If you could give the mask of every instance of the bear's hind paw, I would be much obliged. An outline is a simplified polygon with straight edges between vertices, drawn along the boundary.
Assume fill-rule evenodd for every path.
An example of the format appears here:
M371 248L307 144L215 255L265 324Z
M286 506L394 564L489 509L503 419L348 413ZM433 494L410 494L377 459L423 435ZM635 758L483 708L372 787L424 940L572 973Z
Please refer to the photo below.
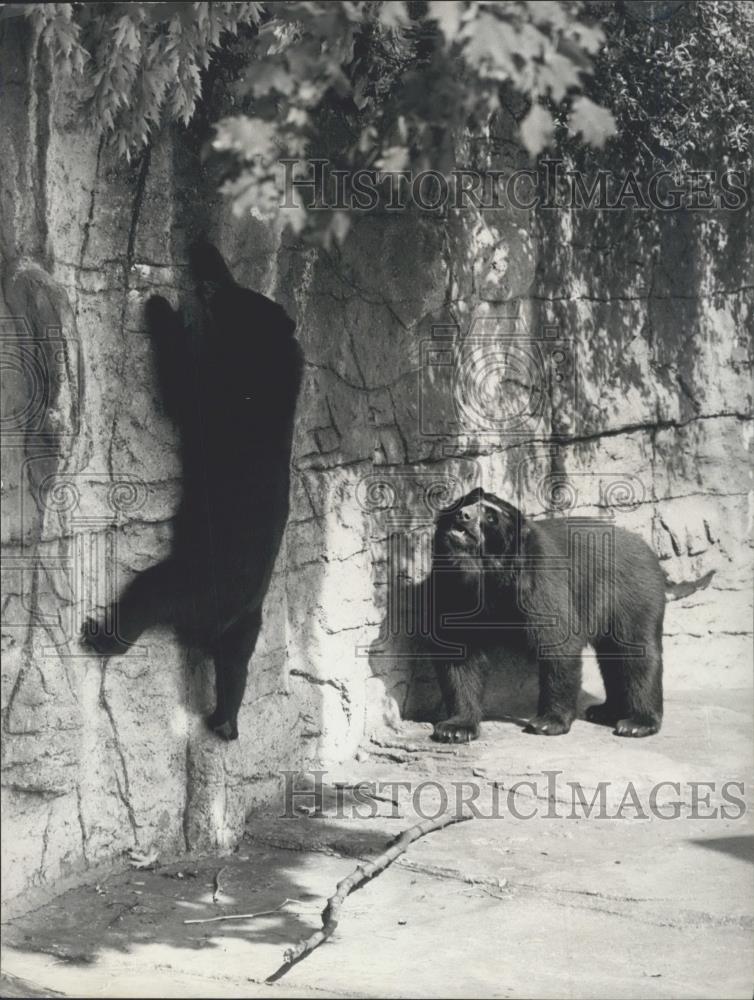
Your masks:
M215 711L205 719L207 727L212 732L219 738L228 742L238 739L239 734L236 723L226 718L223 718Z
M655 734L660 730L661 721L655 717L642 715L618 720L615 725L614 734L623 737L641 738Z
M562 717L550 714L545 714L532 717L525 728L525 732L532 734L550 736L564 735L569 732L571 726L571 722Z
M108 629L104 624L88 617L82 626L80 637L80 643L85 649L102 656L111 656L120 655L126 652L130 645Z

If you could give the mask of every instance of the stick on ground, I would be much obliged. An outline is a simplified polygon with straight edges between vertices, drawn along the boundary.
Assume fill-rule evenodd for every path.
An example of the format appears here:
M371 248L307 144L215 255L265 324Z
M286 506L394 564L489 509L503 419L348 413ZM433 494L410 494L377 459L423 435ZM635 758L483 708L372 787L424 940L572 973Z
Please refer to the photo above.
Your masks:
M331 936L337 927L340 909L348 895L358 889L385 869L407 850L411 843L424 836L452 824L472 819L471 815L446 814L436 818L424 820L409 828L391 842L387 848L372 862L358 865L352 873L337 884L335 893L330 898L322 913L322 928L294 947L287 949L284 954L284 964L265 981L269 983L278 981L292 967Z
M232 914L227 914L206 918L186 919L182 922L185 924L202 924L227 921L252 919L277 913L290 903L297 903L300 901L293 899L285 899L279 906L269 910L261 911L254 913Z

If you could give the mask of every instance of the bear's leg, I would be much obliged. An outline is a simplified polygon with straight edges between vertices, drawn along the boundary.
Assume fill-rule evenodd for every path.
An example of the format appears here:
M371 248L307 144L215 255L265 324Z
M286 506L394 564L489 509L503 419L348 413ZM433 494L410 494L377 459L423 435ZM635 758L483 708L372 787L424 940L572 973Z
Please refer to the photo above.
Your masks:
M207 726L222 739L233 740L238 738L237 719L245 691L249 662L255 648L262 621L262 613L260 607L234 625L220 637L214 652L216 687L216 709L207 719Z
M606 700L604 704L589 707L586 714L587 720L600 724L614 726L615 735L631 737L645 737L658 732L661 726L663 710L662 678L661 625L656 628L654 636L644 640L644 656L616 656L618 648L605 642L598 649L599 663L606 691ZM609 650L613 653L612 658L605 655Z
M537 715L529 720L526 731L541 735L553 736L567 733L577 713L578 699L581 688L581 657L576 655L541 662L539 670L539 694Z
M100 655L120 655L134 644L145 630L157 624L170 622L174 619L176 606L180 601L181 586L180 576L172 560L167 560L140 573L128 586L118 600L112 603L101 620L88 618L82 627L81 640L82 644Z
M434 725L433 739L445 742L466 742L476 739L479 734L479 725L482 715L482 705L486 676L485 663L479 658L472 655L465 664L444 663L435 665L436 670L449 718Z
M197 407L194 376L188 332L184 325L180 312L172 309L168 301L160 296L151 296L145 306L146 320L153 346L164 411L174 418L182 418L187 406Z
M625 678L622 662L618 648L611 638L607 637L600 640L594 645L605 690L605 703L589 706L586 711L587 720L596 724L614 727L619 718L626 714L626 693L624 684Z

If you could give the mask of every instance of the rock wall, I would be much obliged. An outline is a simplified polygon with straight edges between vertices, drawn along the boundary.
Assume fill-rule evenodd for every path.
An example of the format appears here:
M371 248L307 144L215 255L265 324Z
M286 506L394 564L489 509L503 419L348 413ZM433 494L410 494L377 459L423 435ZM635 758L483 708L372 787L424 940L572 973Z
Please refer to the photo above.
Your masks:
M659 555L672 587L665 622L665 693L687 688L750 688L752 681L751 337L753 290L751 208L734 212L682 212L658 216L647 212L540 209L530 227L537 259L536 272L520 293L517 334L523 340L512 349L503 317L515 313L515 301L497 302L487 289L469 303L476 318L460 335L483 342L488 328L493 348L458 348L454 359L458 373L450 397L463 429L486 426L488 433L459 435L445 444L474 468L458 476L466 483L477 477L503 496L515 497L529 515L597 516L641 534ZM382 662L387 699L420 716L437 696L430 669L409 659L416 646L401 633L390 646L398 658ZM510 663L503 686L509 712L532 706L531 663ZM585 655L585 688L600 695L601 683L594 659ZM485 384L505 368L504 399L485 394ZM488 711L500 710L501 684L488 694ZM528 390L516 396L517 361ZM715 574L706 589L694 587L710 570ZM430 404L435 415L444 413L439 397Z
M582 374L577 400L565 417L571 442L558 449L558 472L567 472L571 489L566 503L577 512L605 506L605 492L625 478L628 496L613 496L621 505L620 523L641 532L657 551L671 581L694 581L715 570L710 587L669 603L665 626L666 686L671 691L680 687L749 687L752 679L751 545L752 268L751 208L733 212L689 211L653 216L646 212L574 212L544 219L541 261L535 293L542 321L555 322L572 340Z
M217 208L215 225L239 279L276 295L279 236L254 224L234 231L225 218L188 138L167 132L134 167L119 161L81 127L71 95L59 83L22 24L9 23L3 41L4 136L2 255L3 324L3 652L2 671L4 894L9 906L29 904L34 890L130 848L168 853L235 841L250 807L279 785L279 769L341 757L359 741L341 721L351 711L344 694L330 682L310 683L306 661L297 657L298 673L287 670L290 657L285 554L280 559L268 601L266 626L254 659L242 741L225 748L205 733L201 719L213 697L210 665L180 647L169 629L156 630L125 657L107 662L81 655L77 637L84 615L106 605L131 576L166 555L181 486L175 430L161 408L143 316L143 301L156 290L190 306L185 261L187 240L206 224L206 214ZM311 508L299 485L293 507L298 518L311 517Z
M280 229L232 216L187 136L166 130L141 162L129 167L82 130L75 107L21 25L7 29L2 58L7 166L2 175L3 351L3 885L9 907L27 906L35 890L133 847L167 853L234 842L250 809L272 792L281 769L328 764L352 757L368 730L430 707L437 696L425 663L416 661L414 587L426 571L428 534L435 509L480 481L537 515L553 509L598 510L651 539L675 580L692 580L716 568L712 586L672 605L667 624L668 686L749 685L747 511L745 465L750 393L743 332L750 321L749 250L743 213L725 218L675 216L662 226L660 240L627 214L535 217L511 210L438 216L411 211L357 216L344 246L326 252L301 245ZM143 300L155 291L191 306L184 252L192 235L206 227L226 255L238 280L281 301L296 318L308 365L297 416L290 522L267 602L263 634L252 662L239 742L227 747L205 733L201 717L213 697L209 665L177 644L169 629L151 631L127 656L104 662L82 655L75 639L83 617L166 552L181 485L174 428L162 412L143 317ZM531 698L533 678L525 663L511 663L504 685L510 708ZM512 137L511 120L497 123L502 138Z

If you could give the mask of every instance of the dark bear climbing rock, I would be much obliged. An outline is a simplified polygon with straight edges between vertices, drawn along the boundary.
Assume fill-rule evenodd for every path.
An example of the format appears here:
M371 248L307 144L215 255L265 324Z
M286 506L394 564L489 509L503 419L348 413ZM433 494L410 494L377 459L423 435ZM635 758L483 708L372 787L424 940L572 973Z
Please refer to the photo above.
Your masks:
M617 527L607 518L565 518L531 521L512 505L478 488L438 515L434 539L433 566L429 581L435 666L449 717L435 725L434 738L443 741L466 741L478 737L487 664L504 669L507 649L520 642L539 658L539 701L537 715L528 721L529 732L552 736L568 732L576 715L581 682L581 654L588 644L596 653L606 692L606 703L587 709L588 720L613 727L616 735L642 737L658 732L662 718L662 635L666 580L654 552L637 536Z
M237 738L237 716L245 690L248 664L260 631L263 605L289 511L289 470L295 410L303 369L302 353L294 335L295 325L283 308L262 295L237 285L216 247L202 241L191 248L190 261L202 308L202 329L194 334L164 298L154 296L146 304L147 323L153 340L165 408L180 425L183 467L183 499L176 521L173 551L168 559L138 575L102 621L87 620L83 630L83 643L101 655L122 654L147 628L159 623L173 624L184 641L214 656L217 706L207 723L223 739Z

